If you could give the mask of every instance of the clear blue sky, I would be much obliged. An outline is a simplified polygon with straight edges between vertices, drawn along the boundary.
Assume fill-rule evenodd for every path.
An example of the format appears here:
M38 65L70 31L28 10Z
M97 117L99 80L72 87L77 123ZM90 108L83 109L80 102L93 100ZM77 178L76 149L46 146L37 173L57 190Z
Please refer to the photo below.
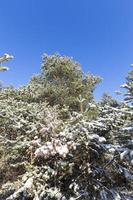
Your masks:
M6 64L10 67L10 71L4 73L0 73L0 79L6 84L11 84L18 86L26 84L32 75L40 72L41 59L41 55L45 52L49 54L52 54L56 52L66 55L71 56L81 64L83 71L99 75L103 78L103 83L96 89L96 98L100 97L104 91L108 91L111 95L115 96L114 91L119 89L119 86L125 81L125 77L130 69L130 64L133 63L133 0L0 0L0 55L4 54L5 52L13 54L15 59Z

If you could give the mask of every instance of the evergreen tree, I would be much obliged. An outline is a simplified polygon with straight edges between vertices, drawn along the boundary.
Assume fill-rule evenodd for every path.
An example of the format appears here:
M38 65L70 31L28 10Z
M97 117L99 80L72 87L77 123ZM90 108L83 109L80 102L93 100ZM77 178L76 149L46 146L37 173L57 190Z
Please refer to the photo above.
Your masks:
M47 199L52 200L73 200L77 199L82 200L133 200L133 139L133 114L132 105L125 102L119 102L115 100L107 93L104 94L101 102L97 103L93 101L93 91L99 78L92 75L84 75L81 70L79 65L70 58L58 55L49 56L44 54L41 74L34 76L28 85L17 89L10 87L0 90L0 199L5 200L18 200L22 199L41 200ZM67 113L68 107L72 110L68 112L70 116L64 120L60 119L61 110ZM92 118L88 120L87 114L93 113L98 111L97 118ZM50 105L44 102L46 99ZM60 105L61 109L54 105ZM129 93L131 94L131 88Z
M120 104L116 99L112 98L109 94L105 92L102 97L102 99L100 103L100 104L104 106L105 105L109 105L115 107L116 107Z
M127 90L127 93L125 95L125 101L130 102L132 105L133 103L133 69L128 73L128 75L126 79L126 84L125 84L121 86ZM131 66L133 67L133 65Z
M31 80L30 85L31 85L31 89L34 90L37 95L39 99L43 101L44 99L48 101L50 105L55 105L59 104L60 107L63 107L64 105L69 106L70 109L75 110L77 109L80 110L80 106L78 98L80 97L85 99L84 103L83 108L84 109L88 102L92 101L93 97L93 92L95 88L95 86L99 83L101 79L97 77L90 74L86 75L85 76L81 69L79 64L73 60L73 59L66 56L57 55L57 54L53 55L49 55L45 54L43 57L42 67L42 71L41 75L35 77Z
M2 56L0 56L0 64L1 64L6 61L8 61L14 58L13 57L13 56L9 54L6 53ZM2 66L0 66L0 71L5 71L9 70L9 68L5 66L0 65Z
M0 67L0 71L7 71L9 69L7 67L1 66Z

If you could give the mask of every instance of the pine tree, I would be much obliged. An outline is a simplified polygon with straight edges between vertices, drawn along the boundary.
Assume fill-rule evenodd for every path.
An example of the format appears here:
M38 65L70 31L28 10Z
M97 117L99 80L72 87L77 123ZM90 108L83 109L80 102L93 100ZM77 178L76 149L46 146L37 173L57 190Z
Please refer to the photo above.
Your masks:
M14 58L13 57L13 56L9 54L6 53L2 56L0 56L0 64L6 61L8 61ZM0 66L0 71L5 71L9 70L9 68L5 66Z
M133 68L128 74L127 78L126 79L126 84L125 84L121 86L127 90L127 93L125 95L125 101L127 102L131 102L129 103L133 104Z
M7 67L1 66L0 67L0 71L5 71L9 70Z
M131 103L119 102L114 99L107 93L104 94L101 102L97 103L93 100L93 91L100 78L90 75L84 75L77 63L70 58L64 56L56 55L51 56L45 55L44 57L41 74L34 76L28 85L17 89L11 87L5 88L0 91L0 199L5 200L32 199L67 200L71 200L75 199L84 200L118 200L133 199L133 139L133 113ZM59 117L62 109L66 115L68 105L71 109L71 113L69 110L69 117L63 120ZM98 111L97 118L88 119L87 113ZM46 99L50 105L44 102Z
M81 69L80 65L71 58L68 57L55 54L56 55L50 55L44 54L42 58L42 71L41 75L34 77L33 78L30 83L32 90L34 90L37 95L39 99L43 101L44 99L48 101L50 105L56 105L58 104L61 108L65 105L69 107L70 109L75 110L77 109L80 110L80 105L78 100L80 95L80 97L85 99L84 103L83 108L87 105L88 102L92 101L93 97L93 92L95 88L95 86L102 80L98 77L90 74L86 75L85 76Z

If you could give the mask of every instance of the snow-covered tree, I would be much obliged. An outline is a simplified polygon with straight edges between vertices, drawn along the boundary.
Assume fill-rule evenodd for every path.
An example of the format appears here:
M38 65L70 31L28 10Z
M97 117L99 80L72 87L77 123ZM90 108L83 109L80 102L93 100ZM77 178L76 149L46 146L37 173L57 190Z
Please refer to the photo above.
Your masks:
M97 82L99 82L99 78L89 75L84 75L75 61L65 56L55 55L51 56L45 55L43 60L42 73L33 77L28 85L18 88L10 87L0 90L0 199L5 200L79 200L133 200L133 109L132 105L124 101L120 102L114 99L108 94L104 94L101 102L95 102L93 98L93 91Z
M126 83L121 86L122 87L126 89L127 91L127 93L125 95L125 101L129 102L133 104L133 68L128 74L127 78L126 79ZM133 66L133 65L131 66L132 68Z

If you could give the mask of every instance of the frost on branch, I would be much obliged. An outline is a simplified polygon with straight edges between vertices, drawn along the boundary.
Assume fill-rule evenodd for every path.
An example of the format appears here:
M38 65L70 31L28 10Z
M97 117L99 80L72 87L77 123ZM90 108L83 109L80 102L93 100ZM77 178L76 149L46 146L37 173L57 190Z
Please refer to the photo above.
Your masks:
M115 100L107 94L104 94L103 99L97 103L94 100L92 92L98 80L95 76L90 75L83 77L78 64L68 57L52 56L45 55L41 74L33 77L28 85L17 89L12 87L6 88L0 90L0 199L5 200L74 200L133 200L133 108L131 103L123 102L119 102ZM47 78L45 77L44 68L46 71ZM129 92L131 91L128 86Z

